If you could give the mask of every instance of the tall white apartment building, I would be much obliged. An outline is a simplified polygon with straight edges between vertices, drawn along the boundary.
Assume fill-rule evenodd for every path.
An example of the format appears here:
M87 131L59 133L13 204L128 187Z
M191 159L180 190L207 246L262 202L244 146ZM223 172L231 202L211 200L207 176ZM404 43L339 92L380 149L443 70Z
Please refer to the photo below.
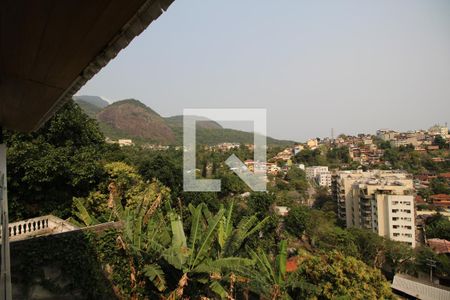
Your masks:
M338 205L338 217L345 222L347 227L354 227L370 229L382 236L398 241L404 242L415 248L416 242L415 231L414 191L412 178L408 173L401 172L377 170L367 172L357 171L342 171L333 176L332 185L332 194Z
M331 187L331 182L332 178L331 173L329 171L327 166L313 166L311 167L306 167L305 172L306 172L306 176L308 179L315 180L321 186L327 187Z

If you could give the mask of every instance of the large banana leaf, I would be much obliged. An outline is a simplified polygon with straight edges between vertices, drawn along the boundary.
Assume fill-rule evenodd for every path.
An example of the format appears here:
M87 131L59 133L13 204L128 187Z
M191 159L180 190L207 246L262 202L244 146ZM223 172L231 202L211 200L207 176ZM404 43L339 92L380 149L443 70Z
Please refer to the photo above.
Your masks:
M209 286L212 291L217 294L220 298L221 299L229 299L229 296L227 292L223 286L218 282L217 281L213 281Z
M232 215L234 204L234 202L232 202L228 210L227 211L227 215L223 217L223 218L219 224L218 233L218 242L221 249L225 248L225 245L227 241L232 233L233 227L232 219Z
M208 256L208 251L209 251L214 240L214 235L219 223L222 218L224 214L224 209L220 209L218 213L208 222L208 226L207 231L202 240L200 244L201 245L198 251L194 252L195 254L195 258L192 263L191 265L190 263L189 269L192 269L206 257Z
M159 265L155 264L146 264L143 269L144 273L160 292L164 291L166 288L166 284L165 275L163 271Z
M251 259L236 257L228 257L226 258L222 258L214 260L206 260L204 261L193 269L192 272L197 273L219 273L227 271L240 271L245 267L252 266L255 262Z
M222 249L221 254L223 256L228 256L235 255L238 250L240 249L247 238L262 229L269 219L268 217L259 222L257 216L253 216L244 218L240 221L237 227L227 239L225 245Z
M276 259L277 273L277 283L280 284L284 283L286 276L286 271L287 251L287 244L286 240L282 240L279 246L279 252Z
M89 213L86 208L83 204L81 200L78 198L74 198L73 201L78 211L75 212L75 215L87 226L95 225L100 223L98 220L91 215Z
M189 209L192 215L192 220L190 236L189 243L189 248L193 251L195 251L197 244L197 242L199 242L201 236L202 230L201 218L202 216L202 209L203 205L201 204L196 207L195 207L190 204ZM192 265L195 256L191 256L190 261L189 263Z
M172 243L170 247L164 251L163 255L167 262L172 265L179 270L183 270L188 257L190 253L189 249L187 248L186 237L184 231L182 222L180 216L172 212L170 215L172 234Z

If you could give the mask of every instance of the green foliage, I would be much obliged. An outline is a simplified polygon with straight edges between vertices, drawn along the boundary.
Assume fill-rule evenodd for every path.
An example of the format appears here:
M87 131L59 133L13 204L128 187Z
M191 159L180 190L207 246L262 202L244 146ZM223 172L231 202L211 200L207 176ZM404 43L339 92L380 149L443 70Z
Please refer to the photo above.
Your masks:
M11 205L17 209L11 209L11 219L25 218L50 213L64 217L69 216L72 197L84 197L99 183L103 176L103 169L101 164L102 152L105 146L104 138L98 127L97 123L84 114L79 107L70 101L49 121L38 131L29 134L6 132L5 136L8 147L8 167L9 197Z
M271 260L269 256L260 248L255 251L250 249L248 250L252 259L255 263L253 267L247 270L246 275L250 280L250 290L256 294L268 299L290 299L287 290L286 261L287 261L287 242L284 240L280 242L278 253L275 259Z
M117 258L118 253L115 247L114 240L110 241L108 232L98 235L81 232L71 233L31 239L24 242L11 244L11 251L14 273L20 276L13 276L13 284L21 287L22 291L29 290L32 285L37 283L64 299L65 295L73 295L80 294L83 299L103 299L108 300L116 298L102 268L103 263L102 256L107 255L111 261ZM61 270L57 280L49 280L44 269ZM118 268L114 273L118 276L122 270ZM128 277L122 277L124 282Z
M260 217L263 217L269 215L271 206L275 202L275 198L274 194L265 192L252 192L247 201L248 206L250 213L251 214L255 214Z
M313 204L313 208L327 212L337 212L337 205L336 201L334 201L328 190L324 188L321 187L316 189L316 193L315 200Z
M157 179L161 182L168 187L170 187L172 192L176 195L181 192L182 186L182 169L181 162L173 158L166 154L158 154L150 159L139 161L139 172L143 177L144 179L149 180Z
M255 215L243 217L236 227L233 226L233 209L234 207L233 202L226 212L223 218L219 224L218 233L218 241L220 248L220 257L226 256L237 255L242 248L245 241L251 236L257 233L263 229L265 225L269 222L269 216L260 221L258 219Z
M221 194L225 196L232 194L239 194L244 192L248 190L248 186L235 174L230 172L224 172L220 175L221 181Z
M415 255L416 259L415 264L417 270L426 273L430 271L429 263L431 262L428 260L432 260L436 262L436 266L433 271L435 275L445 277L450 275L450 258L445 254L436 254L433 250L428 247L424 246L420 246L415 249Z
M311 149L304 149L297 153L294 157L293 161L296 163L302 163L308 166L319 165L327 165L326 158L319 149L309 150Z
M385 255L387 264L391 267L392 273L394 274L398 272L404 271L407 269L408 265L414 257L413 252L411 247L405 243L395 241L388 239L385 240L386 253Z
M299 256L298 269L289 279L290 293L294 299L339 299L394 299L389 284L383 276L380 271L369 267L362 262L352 257L344 255L336 251L315 256L305 253Z
M288 216L285 219L285 227L288 232L293 235L297 237L301 237L308 225L311 221L310 216L310 209L304 206L296 206L289 210Z
M443 149L447 148L447 143L445 139L440 135L437 135L434 140L433 144L439 146L439 149Z
M446 178L433 178L430 182L430 188L432 193L435 194L450 194L450 186Z
M290 189L291 189L295 190L304 196L306 195L309 184L306 178L306 175L304 171L296 167L291 167L286 174L285 179L288 183L289 190Z
M335 163L348 163L351 161L349 153L349 148L347 147L336 147L329 150L326 155L328 161Z
M450 222L447 217L444 216L440 214L437 214L427 219L426 224L426 232L427 238L438 238L443 239L450 240Z
M308 208L303 206L292 207L285 219L286 230L294 236L298 238L304 233L312 246L318 249L330 251L333 250L338 250L348 255L358 257L358 250L352 235L348 230L340 228L336 224L335 212L326 212Z

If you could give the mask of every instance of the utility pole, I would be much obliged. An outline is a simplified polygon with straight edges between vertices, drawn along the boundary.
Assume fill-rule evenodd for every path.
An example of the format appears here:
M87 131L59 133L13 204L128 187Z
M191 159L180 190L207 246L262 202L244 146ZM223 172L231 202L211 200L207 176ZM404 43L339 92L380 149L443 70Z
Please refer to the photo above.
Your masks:
M6 146L3 142L3 133L0 125L0 215L2 228L1 229L1 237L2 241L1 248L1 263L0 286L0 300L12 300L11 274L10 269L10 258L9 235L8 207L7 194L6 150Z
M433 282L432 276L433 272L433 268L437 267L436 266L436 261L432 259L429 258L425 260L427 260L427 266L431 267L430 268L430 282Z

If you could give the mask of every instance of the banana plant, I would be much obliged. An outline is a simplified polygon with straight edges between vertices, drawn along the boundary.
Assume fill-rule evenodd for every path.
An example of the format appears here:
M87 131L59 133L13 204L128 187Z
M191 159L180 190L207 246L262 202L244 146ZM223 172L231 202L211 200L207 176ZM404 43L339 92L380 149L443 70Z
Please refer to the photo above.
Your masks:
M181 271L182 275L175 290L169 295L169 299L178 299L182 298L185 289L189 282L194 280L203 284L209 285L210 290L222 298L229 298L230 296L226 290L220 283L224 276L230 275L230 271L237 270L244 266L250 266L254 262L250 259L231 256L218 258L214 254L213 248L217 237L217 231L220 223L223 218L225 210L221 209L214 215L211 216L207 213L205 204L201 204L196 207L189 205L189 209L192 215L192 220L189 238L187 238L183 228L183 224L181 218L175 213L170 214L172 237L172 241L169 247L165 248L161 245L156 245L156 247L162 250L162 258L175 268Z
M260 231L266 224L270 219L268 216L261 221L254 215L248 217L244 217L235 228L233 225L233 220L232 215L234 207L234 203L231 204L226 213L222 219L219 224L218 233L218 241L220 248L220 256L223 257L234 255L239 251L247 238Z
M286 264L287 260L287 242L284 240L280 242L279 251L273 263L269 258L265 252L260 249L256 251L249 249L250 255L255 262L255 266L247 271L250 281L250 289L255 293L266 299L274 300L283 299L291 299L287 292Z
M141 283L141 275L145 275L161 293L167 286L164 272L158 264L154 263L145 263L144 256L152 252L155 240L160 244L170 244L170 233L166 226L164 216L156 210L162 204L162 196L158 195L155 199L151 200L147 195L144 195L140 204L136 207L124 207L119 198L114 199L112 215L113 214L115 221L122 222L123 226L116 239L118 246L125 252L128 259L131 272L130 277L132 294L130 296L131 299L137 299L138 297L136 290ZM87 209L79 199L74 199L74 203L76 208L75 215L87 226L98 224L100 222L88 213ZM144 262L142 270L138 268L141 262Z

